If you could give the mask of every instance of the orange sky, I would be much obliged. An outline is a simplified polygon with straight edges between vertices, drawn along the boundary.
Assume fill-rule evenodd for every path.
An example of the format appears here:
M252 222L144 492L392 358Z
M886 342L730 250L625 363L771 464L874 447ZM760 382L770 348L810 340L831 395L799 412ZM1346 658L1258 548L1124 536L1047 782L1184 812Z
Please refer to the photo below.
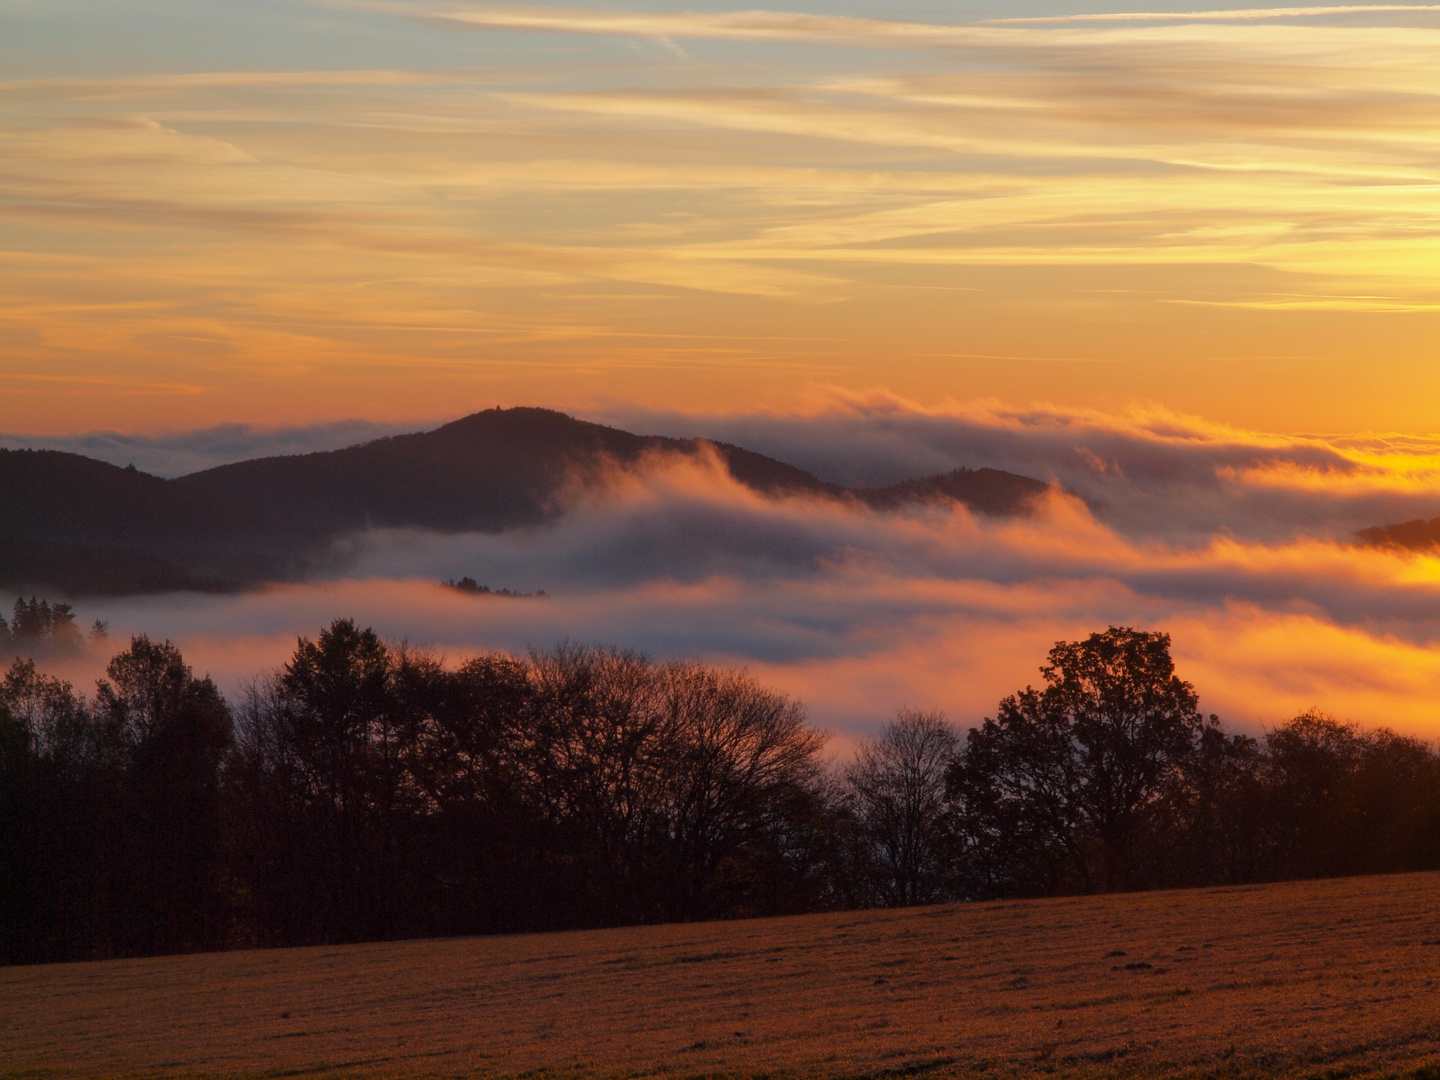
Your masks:
M127 20L91 0L46 4L0 0L9 39L0 58L0 431L161 430L217 423L444 417L493 403L573 406L613 400L689 410L795 406L813 385L883 386L921 402L983 398L1114 408L1145 401L1264 431L1440 430L1440 189L1434 118L1440 114L1440 17L1422 5L1094 19L1099 4L898 4L877 15L854 4L802 5L791 13L448 4L133 3Z

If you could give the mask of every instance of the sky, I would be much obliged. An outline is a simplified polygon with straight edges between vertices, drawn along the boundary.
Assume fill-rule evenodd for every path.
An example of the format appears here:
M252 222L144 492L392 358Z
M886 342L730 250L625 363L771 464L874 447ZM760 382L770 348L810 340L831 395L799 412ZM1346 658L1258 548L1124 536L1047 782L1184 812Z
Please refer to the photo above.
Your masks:
M798 500L759 501L705 459L648 463L581 497L554 529L492 537L376 533L354 538L331 578L243 595L82 601L80 615L175 639L232 691L340 614L454 657L578 638L744 666L804 700L843 745L903 705L940 709L967 725L1030 681L1052 643L1116 623L1166 630L1205 708L1254 733L1312 706L1364 723L1440 737L1440 558L1356 546L1359 528L1440 514L1440 4L1343 5L1207 10L1185 3L807 0L769 9L697 3L483 4L437 0L0 0L0 445L67 449L168 476L263 453L303 453L427 426L493 405L546 405L637 431L727 439L849 484L881 484L964 465L1009 468L1055 485L1033 518L1000 522L933 507L889 515ZM435 585L458 575L552 595L547 601L476 601ZM70 664L81 684L98 673L99 653Z
M435 0L0 0L0 431L39 435L106 429L159 432L223 424L306 425L358 418L379 423L439 419L499 403L737 411L793 408L813 386L880 387L922 403L984 399L1117 410L1141 402L1271 432L1434 431L1440 395L1440 253L1436 240L1440 10L1423 4L1194 11L1192 5L979 0L793 3L778 11L699 4L491 5Z

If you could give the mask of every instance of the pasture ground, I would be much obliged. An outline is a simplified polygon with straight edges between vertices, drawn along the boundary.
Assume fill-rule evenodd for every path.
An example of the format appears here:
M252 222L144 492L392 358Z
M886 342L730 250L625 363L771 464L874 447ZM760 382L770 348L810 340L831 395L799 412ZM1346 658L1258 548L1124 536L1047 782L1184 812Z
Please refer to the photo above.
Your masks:
M1440 874L1420 874L1265 886L995 903L584 932L232 953L0 969L0 1075L265 1076L847 1077L976 1075L988 1077L1344 1077L1382 1074L1440 1080Z

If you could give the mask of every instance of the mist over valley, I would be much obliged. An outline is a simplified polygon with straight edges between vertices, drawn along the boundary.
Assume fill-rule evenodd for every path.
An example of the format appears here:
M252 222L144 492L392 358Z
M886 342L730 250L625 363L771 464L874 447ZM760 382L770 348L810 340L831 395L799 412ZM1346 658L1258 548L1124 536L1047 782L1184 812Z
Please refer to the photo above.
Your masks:
M1424 544L1381 542L1365 528L1440 514L1433 470L1440 448L1420 440L1285 438L1227 429L1166 413L1118 415L983 405L929 412L891 396L838 394L811 414L605 416L655 437L536 409L489 410L420 434L389 435L348 448L230 461L168 480L60 451L0 451L3 569L9 589L71 599L85 619L177 640L198 665L231 688L281 661L296 638L343 614L373 625L387 637L433 647L455 660L489 648L517 652L570 639L745 666L803 698L843 747L902 703L943 709L963 724L987 715L1002 694L1033 679L1035 660L1052 642L1110 624L1165 628L1209 709L1252 731L1309 707L1428 734L1439 730L1440 664L1432 659L1440 572ZM543 601L454 592L439 583L465 577L493 590L548 594ZM95 659L54 659L85 685Z

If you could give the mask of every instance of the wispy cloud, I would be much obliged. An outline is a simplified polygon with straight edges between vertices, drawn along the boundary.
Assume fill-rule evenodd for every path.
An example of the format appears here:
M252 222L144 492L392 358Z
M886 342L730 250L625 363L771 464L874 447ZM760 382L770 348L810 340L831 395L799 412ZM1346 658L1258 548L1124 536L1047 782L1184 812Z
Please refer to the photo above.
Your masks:
M1392 424L1422 423L1432 336L1424 323L1440 304L1433 118L1440 101L1439 36L1425 11L1353 11L1299 20L1245 19L980 26L772 11L689 12L452 5L391 5L415 41L501 49L506 60L444 70L397 62L350 70L246 70L27 80L0 83L0 219L18 240L0 252L0 345L9 371L204 387L193 418L159 396L132 423L149 428L257 417L288 424L347 415L430 416L452 402L570 402L602 395L745 399L727 370L769 371L782 398L817 379L865 383L882 367L922 394L948 391L951 379L1022 402L1058 392L986 357L1087 357L1110 364L1074 392L1089 400L1172 396L1191 370L1208 390L1203 409L1233 416L1249 407L1211 356L1290 354L1315 358L1306 386L1329 385L1332 414L1364 398ZM116 426L97 382L81 419L75 394L1 423L10 430ZM697 46L695 64L615 38L738 43L740 50ZM581 34L592 42L555 42L522 65L512 31ZM1302 422L1298 395L1267 394L1270 405ZM1387 319L1383 357L1369 349L1373 319ZM473 31L462 40L423 27Z
M460 9L399 7L381 9L453 26L487 30L600 35L659 39L753 41L853 45L861 42L874 48L974 44L996 36L982 28L929 23L758 10L729 12L626 12L532 6L485 6Z
M366 5L366 10L380 10L439 23L484 30L673 39L773 42L889 48L972 47L987 45L1046 47L1046 39L997 34L992 28L1115 23L1238 23L1277 20L1396 14L1431 14L1440 12L1440 5L1347 5L1152 12L1077 13L986 19L963 23L938 23L762 10L719 12L634 12L560 8L549 6L482 5L460 8ZM1051 38L1054 45L1069 44L1062 38Z
M1174 12L1118 12L1019 17L981 20L984 25L1036 25L1096 22L1188 22L1243 21L1400 13L1440 13L1440 5L1379 4L1375 5L1345 5L1201 10Z

